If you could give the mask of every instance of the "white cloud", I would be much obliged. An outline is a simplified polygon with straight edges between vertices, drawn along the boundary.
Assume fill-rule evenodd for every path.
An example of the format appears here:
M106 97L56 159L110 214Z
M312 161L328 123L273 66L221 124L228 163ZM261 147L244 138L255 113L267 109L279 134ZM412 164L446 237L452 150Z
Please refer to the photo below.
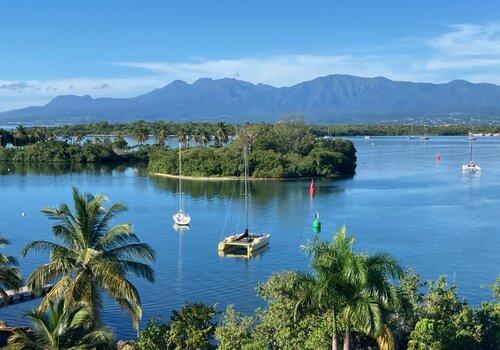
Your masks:
M427 62L426 68L430 70L458 69L465 68L482 68L494 66L500 66L500 24L496 23L481 25L463 24L451 26L451 31L427 42L435 51L435 55Z
M202 77L220 78L231 77L255 83L263 83L278 86L288 86L329 74L348 74L372 77L383 75L395 79L408 79L412 76L403 72L400 68L388 63L385 57L374 55L300 55L280 55L261 58L246 57L233 59L209 60L198 60L191 62L121 62L116 64L123 66L144 69L159 74L163 74L174 79L182 79L190 82Z
M161 86L169 82L160 76L154 75L128 78L75 78L52 80L31 80L22 82L18 81L14 81L0 80L0 110L6 110L34 105L39 105L44 104L57 95L71 94L82 95L90 94L94 97L131 97L143 93Z

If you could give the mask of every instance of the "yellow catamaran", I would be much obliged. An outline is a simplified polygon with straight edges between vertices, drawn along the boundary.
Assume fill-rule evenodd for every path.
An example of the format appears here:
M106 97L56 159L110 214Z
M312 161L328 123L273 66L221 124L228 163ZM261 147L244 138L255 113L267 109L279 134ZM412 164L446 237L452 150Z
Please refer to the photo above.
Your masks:
M244 257L251 257L254 253L268 245L269 243L270 234L263 234L251 233L249 230L249 199L248 176L248 158L249 148L245 146L243 151L244 155L244 185L245 223L245 229L243 233L235 234L227 237L218 244L218 250L220 255L233 255L232 252L236 251L243 250L243 254L233 254L236 255L240 255Z

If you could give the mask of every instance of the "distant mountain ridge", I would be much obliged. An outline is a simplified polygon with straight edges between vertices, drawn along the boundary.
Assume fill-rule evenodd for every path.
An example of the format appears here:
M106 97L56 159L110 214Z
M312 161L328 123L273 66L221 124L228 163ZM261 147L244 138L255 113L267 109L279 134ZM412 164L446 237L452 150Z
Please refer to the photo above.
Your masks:
M13 121L40 123L63 122L81 122L105 120L111 122L124 122L137 119L152 120L162 119L176 121L202 121L225 120L229 122L260 121L272 121L280 119L287 113L299 113L309 122L341 121L362 122L377 122L410 118L449 118L459 120L468 120L472 117L487 120L500 119L500 86L486 83L471 83L460 79L441 84L395 81L382 77L368 78L346 75L329 75L287 87L276 87L227 78L214 80L209 78L202 78L190 84L180 80L176 80L161 88L139 96L130 98L93 98L89 96L64 95L56 97L44 106L34 106L0 113L0 122Z

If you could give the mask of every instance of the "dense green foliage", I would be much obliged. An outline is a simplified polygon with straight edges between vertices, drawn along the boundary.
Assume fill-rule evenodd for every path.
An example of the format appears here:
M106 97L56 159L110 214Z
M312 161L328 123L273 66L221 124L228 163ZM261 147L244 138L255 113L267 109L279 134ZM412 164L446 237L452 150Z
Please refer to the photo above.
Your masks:
M133 152L121 152L119 155L110 142L103 142L101 143L89 142L81 144L69 144L65 142L56 140L39 143L36 143L21 147L4 148L0 148L0 161L9 162L45 162L68 163L121 163L125 162L147 160L147 154L145 150Z
M448 136L459 135L466 135L470 133L476 133L493 134L500 133L500 125L486 125L482 124L476 125L465 124L449 125L425 125L421 123L417 123L413 125L409 124L369 124L341 125L337 124L333 125L311 125L310 128L315 135L322 136L362 136L366 135L377 136L419 135L423 134Z
M130 123L112 123L104 122L46 127L22 127L14 131L0 130L1 141L21 145L31 141L49 139L55 135L61 136L68 139L80 139L87 135L107 135L111 136L126 135L134 137L140 134L145 138L153 137L160 140L159 145L169 135L183 135L187 141L200 141L204 138L223 143L227 136L235 135L242 126L221 122L217 123L199 122L191 122L183 123L160 121L149 122L143 121L137 121ZM431 135L465 135L470 132L479 133L500 133L500 125L478 124L462 124L430 125L426 126L420 121L413 124L388 123L380 124L312 124L308 126L310 131L317 136L357 136L370 135L379 136L423 134L426 132ZM259 125L273 125L260 123Z
M39 240L28 243L22 250L23 256L32 251L50 251L50 261L34 270L28 278L27 284L32 290L39 291L48 283L55 283L51 291L45 295L39 308L42 312L50 305L50 301L64 298L67 308L82 302L91 308L96 316L100 314L102 307L102 291L119 304L122 309L130 314L133 324L137 327L142 314L141 302L138 292L129 279L131 275L154 282L154 272L147 262L154 260L154 251L146 244L141 242L133 232L130 224L120 224L110 227L111 222L116 215L127 210L125 206L119 203L112 204L109 208L105 208L106 196L83 194L73 187L73 210L65 203L53 208L48 208L41 210L45 215L56 222L52 228L53 233L60 243Z
M247 126L239 132L236 139L225 147L198 147L182 151L183 175L199 177L240 177L243 173L243 150L245 146L250 146L251 150L249 157L249 175L258 178L295 178L317 176L349 176L354 174L356 163L355 149L351 141L345 140L322 140L315 137L304 124L295 122L282 122L271 126L263 125ZM178 150L156 149L150 155L149 170L154 173L178 174Z
M0 297L6 297L6 290L19 288L22 284L21 276L19 272L17 261L14 257L5 255L0 253ZM9 244L8 240L0 236L0 248L1 248Z
M35 310L29 312L25 315L32 322L32 329L29 333L22 330L16 330L14 334L10 337L7 350L71 350L69 349L107 350L116 349L113 332L101 324L89 307L83 304L78 304L71 308L66 308L63 300L51 302L47 312Z
M141 350L198 349L210 349L215 348L211 342L214 336L215 329L215 325L212 321L215 315L215 307L197 303L198 304L186 304L178 311L174 310L169 322L165 323L157 319L150 319L146 327L138 333L137 348Z

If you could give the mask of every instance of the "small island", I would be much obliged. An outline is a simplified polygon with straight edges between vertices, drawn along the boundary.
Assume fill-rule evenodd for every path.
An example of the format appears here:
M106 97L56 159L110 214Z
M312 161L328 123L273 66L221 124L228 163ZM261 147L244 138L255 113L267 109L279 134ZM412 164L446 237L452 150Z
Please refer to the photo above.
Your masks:
M241 128L232 141L224 145L190 147L186 142L181 142L183 148L182 159L183 177L190 178L211 178L220 179L237 178L243 176L243 148L249 145L249 176L254 179L292 179L314 177L327 177L350 176L354 175L356 166L356 151L352 142L348 140L336 139L321 139L315 136L304 123L293 121L285 121L270 125L249 125ZM148 171L159 175L174 176L178 175L178 149L157 148L150 151Z

